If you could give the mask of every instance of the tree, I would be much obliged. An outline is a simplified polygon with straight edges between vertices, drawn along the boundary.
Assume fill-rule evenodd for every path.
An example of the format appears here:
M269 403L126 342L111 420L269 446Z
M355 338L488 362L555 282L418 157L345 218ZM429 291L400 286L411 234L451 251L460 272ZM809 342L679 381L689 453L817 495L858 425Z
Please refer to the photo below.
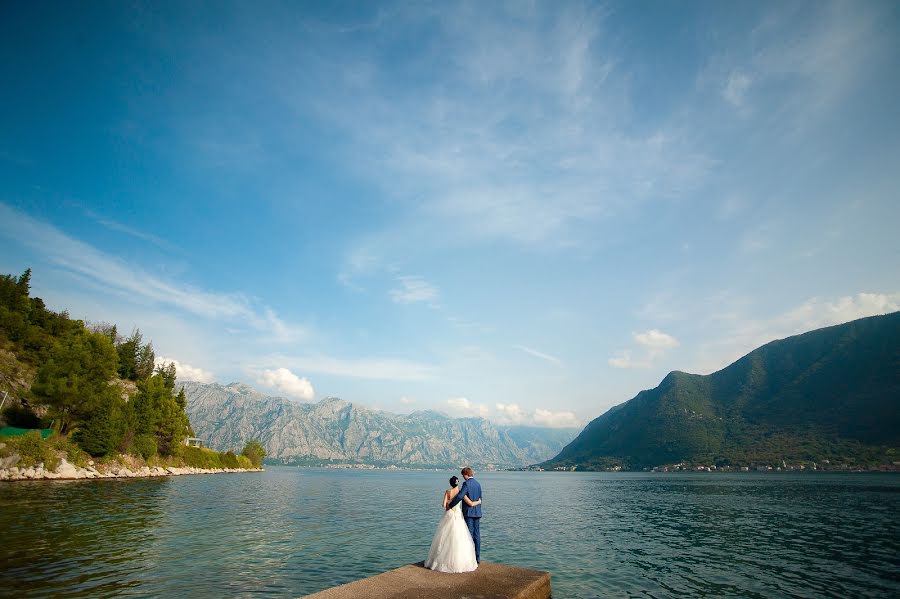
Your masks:
M155 353L152 346L152 342L148 342L146 345L138 347L135 371L137 380L143 380L148 378L153 375L155 367Z
M73 435L73 439L86 452L95 457L107 455L118 448L126 431L126 421L124 413L124 402L119 395L117 387L112 385L107 385L105 390L96 402L92 410L78 426Z
M266 455L266 451L260 442L254 439L247 442L247 443L241 453L250 460L254 467L259 468L262 464L263 459Z
M129 337L117 346L118 362L118 374L122 379L137 380L137 366L142 337L139 329L134 329Z
M19 278L17 282L17 301L16 310L23 314L27 317L30 311L30 298L29 300L30 288L31 270L29 267Z
M167 363L162 363L156 366L155 372L160 375L163 379L166 387L170 389L174 389L176 381L176 368L174 362Z
M187 416L162 373L158 373L138 383L138 392L133 401L135 431L138 435L145 434L151 435L155 438L159 452L167 456L174 453L188 434L189 425Z
M116 351L107 337L90 332L82 328L67 335L54 344L45 363L38 370L31 391L37 401L50 407L52 417L56 419L58 430L65 435L76 425L85 421L106 398L111 391L110 381L115 378L117 362Z
M119 358L119 376L124 379L135 381L145 380L153 374L155 367L155 354L151 343L143 344L140 329L135 328L129 336L117 346L117 350Z

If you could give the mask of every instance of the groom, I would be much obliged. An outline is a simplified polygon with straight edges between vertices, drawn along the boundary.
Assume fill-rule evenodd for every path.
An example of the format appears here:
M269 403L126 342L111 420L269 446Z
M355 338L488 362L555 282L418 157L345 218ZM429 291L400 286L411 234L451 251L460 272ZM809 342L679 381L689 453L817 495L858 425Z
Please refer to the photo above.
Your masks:
M482 499L482 492L479 482L475 480L473 471L470 467L466 467L461 470L461 474L465 480L458 493L454 499L448 505L448 509L452 509L458 503L462 502L464 496L468 496L470 500L474 502ZM480 564L480 520L482 516L481 504L471 507L463 503L461 508L464 519L474 542L476 558L476 562Z

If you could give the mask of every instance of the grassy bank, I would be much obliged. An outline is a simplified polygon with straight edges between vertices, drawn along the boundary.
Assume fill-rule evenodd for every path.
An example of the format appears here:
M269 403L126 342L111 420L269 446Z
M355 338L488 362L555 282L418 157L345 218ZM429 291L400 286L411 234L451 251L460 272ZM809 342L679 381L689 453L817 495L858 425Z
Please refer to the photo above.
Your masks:
M79 447L75 442L65 435L55 434L43 440L39 432L34 431L20 436L0 437L0 458L8 467L31 468L42 464L45 470L54 471L63 459L76 466L83 468L91 465L100 468L117 465L131 468L152 467L191 467L207 469L249 469L262 467L262 457L251 442L239 455L232 451L220 452L205 448L181 446L174 454L164 456L155 454L151 455L112 453L102 457L93 458Z

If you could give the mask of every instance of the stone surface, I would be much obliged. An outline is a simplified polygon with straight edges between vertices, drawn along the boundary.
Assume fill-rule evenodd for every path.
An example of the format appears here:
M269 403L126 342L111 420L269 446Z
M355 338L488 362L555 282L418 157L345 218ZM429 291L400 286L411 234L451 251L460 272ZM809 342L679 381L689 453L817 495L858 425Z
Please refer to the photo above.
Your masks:
M306 599L341 599L371 597L383 599L428 599L436 597L475 599L549 599L551 595L550 573L482 561L475 572L455 574L435 572L425 568L421 562L383 573L379 575L332 588L307 596Z
M69 463L65 458L61 458L55 471L48 471L41 466L21 469L14 466L7 468L0 468L0 481L33 480L78 479L124 478L165 476L189 474L210 474L217 473L258 472L262 469L202 469L190 467L176 468L149 467L145 466L132 470L124 466L110 466L108 470L102 471L90 466L82 468ZM19 456L11 456L16 458L14 462L18 461Z

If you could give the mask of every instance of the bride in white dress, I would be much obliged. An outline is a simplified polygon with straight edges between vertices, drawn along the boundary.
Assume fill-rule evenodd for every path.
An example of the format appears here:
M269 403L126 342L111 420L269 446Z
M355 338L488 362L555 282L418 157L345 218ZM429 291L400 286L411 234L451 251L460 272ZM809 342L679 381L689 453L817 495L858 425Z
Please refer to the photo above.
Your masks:
M461 502L456 504L452 509L447 510L447 505L455 498L459 491L458 478L454 475L450 480L451 488L445 491L442 504L445 512L438 525L426 560L424 564L426 568L442 572L457 573L473 571L477 569L474 542L462 515ZM462 499L470 506L478 505L482 501L473 502L465 495Z

